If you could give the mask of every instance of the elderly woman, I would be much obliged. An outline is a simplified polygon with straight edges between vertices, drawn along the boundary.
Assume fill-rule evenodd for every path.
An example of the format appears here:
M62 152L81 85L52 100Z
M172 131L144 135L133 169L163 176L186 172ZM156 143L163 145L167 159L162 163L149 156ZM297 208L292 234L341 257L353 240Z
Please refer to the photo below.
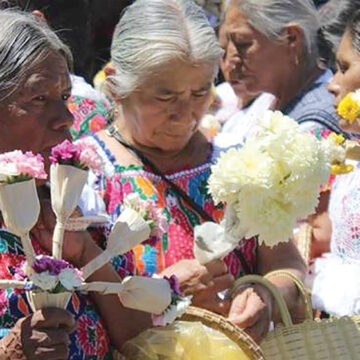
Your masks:
M311 0L269 0L265 1L249 0L230 0L227 6L224 21L228 40L225 55L232 63L232 70L230 74L230 82L235 88L241 84L245 86L249 92L269 92L277 98L276 108L293 118L300 123L304 123L305 129L310 130L317 128L327 128L333 131L340 132L337 115L332 105L333 96L327 92L326 86L332 75L331 71L320 66L317 41L317 35L319 24L317 11Z
M268 331L270 319L277 320L278 313L269 294L263 287L250 285L235 294L231 300L220 300L217 293L232 286L232 280L246 273L265 273L278 268L288 269L301 278L304 273L304 265L295 247L291 242L272 248L257 245L256 239L240 242L238 248L222 261L218 260L204 266L194 259L193 246L193 228L205 220L220 221L223 215L223 207L215 204L206 189L211 166L215 161L220 149L214 147L198 129L199 122L209 106L211 85L216 75L222 51L218 44L214 33L201 9L191 0L138 0L126 10L115 31L111 50L115 73L107 79L106 88L117 104L113 126L90 138L98 147L106 165L106 175L95 181L106 203L108 213L116 219L127 196L135 193L152 208L151 212L161 216L166 222L153 236L127 254L117 266L123 269L124 275L135 273L146 275L159 274L167 275L176 274L180 280L182 290L187 294L193 294L193 304L226 315L235 323L244 328L258 340ZM293 283L284 278L275 277L271 280L279 287L294 314L298 304L298 293Z
M0 134L0 153L18 149L42 154L48 159L51 147L69 137L69 128L72 123L72 117L67 108L67 102L71 89L69 70L71 63L71 55L68 49L47 26L38 22L32 16L8 11L0 11L0 113L2 130ZM148 317L144 314L123 309L117 297L96 295L86 296L76 293L72 298L66 311L58 309L46 309L32 313L24 293L19 291L0 291L0 359L77 359L112 359L111 350L112 346L119 348L123 342L151 323ZM5 230L0 230L0 279L15 279L21 273L24 260L24 253L19 239ZM63 255L66 259L79 268L98 255L101 251L87 232L66 233ZM44 254L51 246L51 238L53 227L50 207L48 202L42 201L43 211L39 224L32 230L32 240L37 253ZM111 266L107 265L94 274L92 280L117 282L121 279Z

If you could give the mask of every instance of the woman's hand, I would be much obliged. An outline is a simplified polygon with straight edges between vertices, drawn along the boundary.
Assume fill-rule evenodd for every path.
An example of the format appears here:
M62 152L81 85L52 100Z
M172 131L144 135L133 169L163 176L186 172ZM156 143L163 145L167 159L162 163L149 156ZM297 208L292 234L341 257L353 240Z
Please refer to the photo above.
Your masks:
M166 269L160 274L163 276L167 276L176 275L180 282L181 291L186 295L192 295L194 296L192 301L193 305L200 307L222 314L227 314L229 309L230 302L220 300L217 295L220 292L230 288L234 279L228 272L227 268L224 262L220 260L215 260L206 265L202 265L195 259L193 260L182 260Z
M339 124L342 130L344 130L348 132L357 133L357 134L360 133L360 125L358 121L357 120L355 121L351 124L345 120L344 119L340 119L339 122Z
M268 332L272 315L272 307L273 309L272 297L269 291L260 285L252 285L247 287L243 287L232 300L228 319L233 323L246 331L256 342L260 342Z
M17 337L16 341L9 342L10 347L20 344L24 355L27 360L67 360L69 353L68 347L70 342L69 335L75 329L76 325L74 318L70 313L64 310L55 308L47 308L36 312L30 316L19 320L8 336L11 337ZM6 354L11 354L11 348L6 348ZM5 337L2 341L6 341Z

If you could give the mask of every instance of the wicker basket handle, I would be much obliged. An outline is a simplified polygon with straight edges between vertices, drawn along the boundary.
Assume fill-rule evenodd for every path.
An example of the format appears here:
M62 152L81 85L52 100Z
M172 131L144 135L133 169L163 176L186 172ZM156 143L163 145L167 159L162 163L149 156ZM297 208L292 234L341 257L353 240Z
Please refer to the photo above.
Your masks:
M313 313L311 300L305 287L304 283L295 275L289 271L285 270L277 270L269 273L265 275L265 279L270 279L270 278L279 276L280 277L284 277L289 279L293 281L293 282L296 286L300 294L303 299L305 306L305 315L308 320L313 320Z
M239 288L244 285L248 285L249 283L253 283L260 284L267 288L272 294L279 309L282 321L285 326L288 327L292 326L293 324L287 305L284 299L276 287L268 280L261 276L257 275L246 275L236 280L231 290L231 293L235 292Z

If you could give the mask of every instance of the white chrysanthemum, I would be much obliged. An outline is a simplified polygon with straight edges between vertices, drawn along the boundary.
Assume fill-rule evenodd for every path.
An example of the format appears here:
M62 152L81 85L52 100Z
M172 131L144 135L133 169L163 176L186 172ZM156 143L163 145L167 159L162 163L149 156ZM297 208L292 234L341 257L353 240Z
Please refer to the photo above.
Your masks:
M233 222L233 228L229 231L234 235L249 237L259 235L260 241L270 246L286 241L290 238L297 219L305 217L314 212L316 206L321 185L327 181L331 169L329 153L323 145L312 135L301 132L297 123L280 112L268 112L265 118L260 122L258 135L248 141L242 149L238 150L232 149L221 155L217 164L212 167L212 174L209 180L209 189L216 202L226 202L228 206L232 206L238 217L239 222Z
M335 137L330 136L325 139L322 142L323 149L326 154L327 157L329 157L331 163L340 162L338 163L343 163L345 160L346 152L345 147L341 146L338 145Z
M49 291L54 290L58 283L58 279L57 276L50 275L49 271L44 271L46 272L38 273L33 273L30 277L30 279L36 286L45 291Z
M62 270L58 276L58 278L60 282L63 286L65 288L69 291L73 291L74 290L81 285L83 281L82 280L79 275L76 271L75 269L67 268L66 268Z
M1 163L0 166L0 181L5 181L7 177L20 175L17 167L15 163Z
M273 133L291 133L298 130L299 126L296 121L287 116L283 115L280 111L272 111L268 110L262 119L259 119L258 126L259 130L258 132L258 136L265 134L267 135Z

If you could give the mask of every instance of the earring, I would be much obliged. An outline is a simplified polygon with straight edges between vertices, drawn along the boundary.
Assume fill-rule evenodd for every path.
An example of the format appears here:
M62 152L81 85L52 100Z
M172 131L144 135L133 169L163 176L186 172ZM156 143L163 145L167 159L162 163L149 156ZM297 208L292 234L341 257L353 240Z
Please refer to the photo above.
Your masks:
M299 64L299 59L297 54L295 57L295 65L298 66Z

